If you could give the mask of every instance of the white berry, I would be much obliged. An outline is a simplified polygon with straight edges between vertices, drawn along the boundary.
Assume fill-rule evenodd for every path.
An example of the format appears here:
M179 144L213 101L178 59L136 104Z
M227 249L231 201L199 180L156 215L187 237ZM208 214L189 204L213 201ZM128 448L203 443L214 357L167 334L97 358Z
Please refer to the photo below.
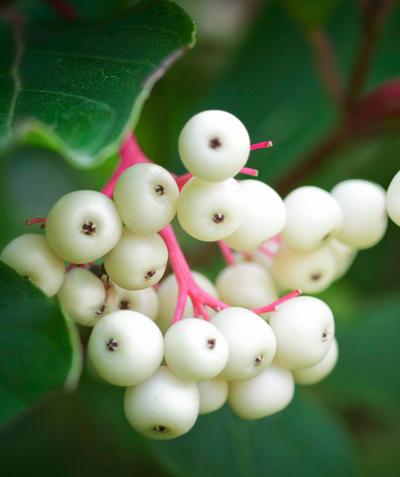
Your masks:
M122 223L115 205L113 201L105 195L95 191L86 190L69 193L56 202L48 214L46 222L46 236L50 246L61 258L72 263L81 264L97 260L110 251L118 242L122 233Z
M178 376L189 381L200 381L212 379L218 375L224 368L228 360L229 352L228 344L222 333L212 324L206 321L195 318L189 318L179 321L170 327L166 333L164 339L164 354L166 362L171 371Z
M294 380L291 372L275 363L272 363L269 367L256 377L248 381L240 382L233 382L229 383L229 388L228 403L231 408L239 417L250 420L262 418L278 412L284 409L292 400L295 391Z
M229 347L229 358L227 364L219 376L230 381L239 381L251 379L262 372L271 363L276 351L276 338L270 326L260 317L254 313L246 309L237 307L233 307L222 310L211 319L211 323L217 327L227 340Z
M163 168L155 164L149 163L141 163L130 167L119 177L115 186L113 198L124 223L130 230L138 234L145 235L149 235L159 231L171 222L176 212L176 207L179 194L179 190L176 182L169 172Z
M363 249L370 248L381 240L387 228L386 199L386 194L384 189L380 185L364 180L347 180L338 184L332 189L331 193L339 203L343 211L344 220L343 225L337 237L338 240L352 247L359 249Z
M328 306L323 301L313 297L305 296L300 296L287 301L281 304L279 311L271 313L270 319L269 323L276 336L277 344L277 349L275 357L275 361L282 366L291 369L301 369L313 366L321 361L327 353L334 337L334 321L332 312Z
M48 296L54 296L62 286L65 275L65 263L50 247L45 237L41 235L31 234L27 234L18 237L9 243L1 253L0 260L16 270L16 272L28 279Z
M227 399L229 386L228 385L228 381L218 376L210 380L203 381L196 383L198 387L200 398L200 404L199 415L207 414L215 411L219 409L223 406Z
M199 393L196 383L184 380L176 376L166 367L162 366L158 368L154 374L145 381L135 386L128 387L125 396L124 405L126 418L132 427L141 434L147 437L160 440L168 440L184 434L192 428L197 419L199 410Z
M182 130L179 139L179 153L185 167L195 176L207 182L220 182L236 175L246 163L250 153L250 139L246 129L239 119L226 111L211 110L198 113L188 121Z
M325 245L339 233L343 223L343 212L337 200L330 194L324 190L317 187L310 186L306 186L293 190L284 200L287 211L287 222L281 233L283 239L294 249L302 251L312 251Z
M145 380L155 372L161 363L164 349L162 333L150 318L137 312L126 310L118 310L103 317L95 326L90 337L88 349L93 366L101 377L112 384L120 386L129 386L137 384Z

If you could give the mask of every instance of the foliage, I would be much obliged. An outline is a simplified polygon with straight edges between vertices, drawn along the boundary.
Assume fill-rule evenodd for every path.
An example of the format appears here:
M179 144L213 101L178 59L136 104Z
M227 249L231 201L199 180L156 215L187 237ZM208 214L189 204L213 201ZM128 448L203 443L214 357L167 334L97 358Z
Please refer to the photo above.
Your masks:
M14 475L34 474L82 475L86 472L153 475L316 475L395 475L400 461L395 443L400 439L399 412L400 387L395 371L400 355L397 344L399 306L398 229L391 225L384 240L376 248L360 253L351 272L321 296L333 309L338 326L339 364L331 376L317 387L297 390L294 402L284 412L256 423L239 420L226 407L215 414L201 417L191 433L170 443L153 443L140 438L125 422L122 409L123 391L101 384L87 371L74 395L59 394L39 403L19 421L11 422L2 432L2 448L6 458L5 470ZM396 76L400 45L398 35L399 9L387 12L372 29L377 42L370 52L363 52L370 26L368 6L374 2L325 2L283 0L269 6L269 2L249 2L232 28L241 28L241 36L229 33L228 16L223 8L211 10L214 22L226 33L222 42L195 12L209 8L205 2L194 10L195 0L181 0L181 6L192 12L198 27L198 46L180 60L153 89L135 131L149 157L179 174L176 137L189 116L203 109L225 109L240 117L250 132L253 144L270 138L274 143L273 150L253 152L249 165L260 170L260 177L282 192L301 184L316 184L329 190L338 181L355 177L372 180L386 187L399 168L393 159L399 152L397 109L384 109L383 104L396 104L397 95L383 101L382 84ZM19 126L14 131L28 145L3 155L0 204L2 217L1 247L24 230L21 225L28 216L45 215L56 199L67 192L81 188L102 188L117 161L114 154L127 130L136 126L143 105L156 78L148 74L181 49L193 44L193 25L181 8L162 0L141 3L125 10L129 2L81 1L70 2L91 24L60 22L47 6L25 1L15 5L36 22L48 21L39 36L36 23L23 24L24 44L52 52L51 61L27 52L21 56L20 69L23 88L58 90L84 98L80 100L64 95L58 104L41 100L50 93L32 93L15 103L29 119L29 134L21 136ZM1 268L2 332L1 415L3 420L32 404L49 389L61 388L70 371L72 352L69 333L55 301L46 299L26 281ZM16 53L9 18L0 29L3 44L9 45L1 55L2 122L5 126L14 90L9 73ZM215 277L221 262L217 257L208 266L205 259L216 252L212 246L193 241L179 234L192 267ZM160 9L143 46L125 32L133 25L147 25L149 7ZM29 362L29 375L17 374L19 383L8 381L7 366L21 366L20 358ZM102 101L118 113L113 126L93 101ZM91 173L71 169L59 154L79 168L103 164ZM43 332L48 336L38 365L37 341ZM154 66L136 69L137 61L150 58ZM91 56L86 63L64 53ZM27 146L34 144L56 150L58 154ZM3 141L10 145L8 130L3 129ZM53 60L64 69L50 70ZM368 64L364 75L356 74L364 64ZM99 61L100 56L114 59L110 62ZM79 114L71 117L71 105ZM338 79L333 84L320 79ZM46 455L45 464L35 465ZM59 355L57 362L46 358ZM164 32L164 27L180 33ZM24 462L16 458L24 452ZM322 61L331 55L333 62Z

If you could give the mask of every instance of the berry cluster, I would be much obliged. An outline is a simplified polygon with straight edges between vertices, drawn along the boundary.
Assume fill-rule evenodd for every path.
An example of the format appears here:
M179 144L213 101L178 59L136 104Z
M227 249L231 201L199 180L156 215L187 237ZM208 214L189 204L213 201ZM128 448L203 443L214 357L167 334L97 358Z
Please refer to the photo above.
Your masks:
M294 383L311 384L322 379L334 368L338 355L332 312L326 304L315 297L301 296L299 289L278 299L278 292L300 288L308 294L317 294L346 272L359 249L371 247L383 237L387 223L385 191L378 185L362 180L350 180L338 184L330 193L316 187L299 187L282 200L271 187L254 179L238 181L233 178L239 172L254 173L245 166L252 148L247 130L237 118L223 111L206 111L193 117L182 130L179 141L179 154L189 173L178 178L138 153L133 142L122 150L122 159L129 153L130 165L123 161L121 167L104 192L78 191L63 196L51 209L46 219L32 219L29 223L44 222L46 235L27 234L12 241L1 253L0 259L31 281L50 297L56 295L66 316L81 325L93 327L88 346L90 360L98 374L109 383L126 387L125 411L128 421L139 432L154 439L170 439L186 433L194 424L198 415L217 410L227 401L234 412L244 419L257 419L279 411L289 404L294 394ZM169 224L176 214L183 230L200 241L218 241L229 266L219 274L215 285L202 275L190 270ZM388 211L400 224L399 174L388 190ZM165 273L168 257L174 272L155 287ZM66 272L65 261L70 262Z

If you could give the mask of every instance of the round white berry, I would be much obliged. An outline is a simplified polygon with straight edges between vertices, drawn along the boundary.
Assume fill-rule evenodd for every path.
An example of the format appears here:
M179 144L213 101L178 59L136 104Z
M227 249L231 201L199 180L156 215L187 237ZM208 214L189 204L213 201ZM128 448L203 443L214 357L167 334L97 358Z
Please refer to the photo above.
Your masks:
M342 226L343 220L343 212L337 200L330 194L324 190L317 187L310 186L306 186L293 190L284 200L287 211L287 222L281 233L282 238L294 249L302 251L311 251L326 245L332 239L337 236Z
M164 349L162 334L153 321L140 313L128 310L118 310L103 317L95 326L90 337L88 349L92 364L101 377L112 384L120 386L129 386L137 384L145 380L155 372L161 363Z
M235 413L242 418L251 420L265 417L283 410L291 401L294 395L295 388L293 376L291 372L275 363L273 363L259 375L249 381L229 383L229 387L228 404Z
M56 202L48 214L46 222L46 236L50 246L61 258L72 263L81 264L97 260L103 256L115 246L121 237L122 229L122 223L114 202L105 195L95 191L85 190L70 193L64 196Z
M211 323L217 327L227 340L229 348L229 356L227 364L220 374L221 377L230 381L240 381L250 379L261 373L271 363L276 351L276 340L273 332L270 326L260 317L247 309L236 307L232 307L223 310L218 313L211 319Z
M276 288L270 275L262 266L251 262L239 262L225 268L218 276L216 282L217 289L220 300L232 306L246 308L259 308L269 304L277 300L278 296ZM264 319L268 319L269 313L265 313L261 315Z
M313 297L304 296L300 296L287 301L281 304L279 311L271 313L270 319L269 323L276 336L277 344L277 349L275 357L275 361L282 366L291 369L301 369L313 366L321 361L327 353L334 337L334 322L333 315L330 309L323 301Z
M164 337L164 354L166 362L171 371L178 376L189 381L200 381L212 379L220 373L224 368L228 360L229 352L228 343L220 331L213 325L206 321L195 318L188 318L179 321L169 328Z
M12 268L18 273L28 279L48 296L54 296L62 286L65 275L65 263L50 247L45 237L41 235L31 234L27 234L18 237L9 243L1 253L0 260Z
M219 409L223 406L227 399L229 386L227 381L221 377L217 376L211 380L202 381L197 383L198 388L200 397L200 406L199 413L200 415L210 413L215 411Z
M359 249L365 249L371 247L381 240L387 228L386 199L386 194L384 189L380 185L364 180L347 180L338 184L332 189L331 193L339 203L343 211L344 218L343 225L337 237L338 240L352 247Z
M75 322L85 326L94 326L104 315L117 310L118 298L117 293L113 284L104 282L90 271L81 267L75 267L69 271L66 275L63 285L57 294L59 300L62 308L67 315Z
M273 274L276 280L283 288L292 290L300 288L303 292L313 294L321 292L331 284L335 276L337 268L337 263L333 252L330 247L326 247L309 252L304 252L293 249L283 242L275 257L272 268Z
M231 235L225 238L224 241L229 247L239 251L249 251L258 248L263 242L280 233L286 222L286 208L280 196L269 186L257 180L243 180L238 183L243 192L244 200L244 214L242 222L238 229Z
M355 248L349 246L335 239L330 242L329 246L333 253L336 261L336 270L334 280L337 280L343 276L348 270L352 264L358 252Z
M148 236L140 235L136 234L125 227L122 236L118 243L105 257L104 266L110 278L119 286L128 290L140 290L154 285L162 278L167 264L168 256L168 250L161 236L156 233Z
M154 374L145 381L135 386L128 387L125 396L124 405L126 418L132 427L141 434L154 439L167 440L183 435L191 429L197 419L199 410L199 393L196 383L184 380L174 375L168 368L163 366L158 368Z
M122 310L129 310L136 311L145 315L154 321L155 321L158 312L159 306L158 294L153 287L146 288L141 290L126 290L114 284L118 295L118 308Z
M318 382L325 378L333 369L337 361L338 357L338 346L335 337L325 357L318 363L312 367L299 370L293 370L294 379L297 384L306 385L313 384Z
M397 225L400 226L400 170L394 177L391 182L387 191L386 198L386 206L387 212L392 221Z
M176 207L179 194L179 190L176 182L169 172L163 168L155 164L149 163L141 163L130 167L119 177L116 183L113 197L123 222L129 229L138 234L145 235L149 235L159 231L171 222L176 212Z
M179 139L179 153L185 167L195 176L207 182L220 182L236 175L246 163L250 153L250 140L247 130L240 120L231 114L223 111L215 110L200 112L190 119L182 129Z
M215 241L223 239L230 235L237 230L243 220L244 206L243 193L238 183L233 179L228 179L223 182L213 183L209 183L193 177L184 186L179 197L177 209L177 213L179 221L183 229L190 235L198 240L207 241Z

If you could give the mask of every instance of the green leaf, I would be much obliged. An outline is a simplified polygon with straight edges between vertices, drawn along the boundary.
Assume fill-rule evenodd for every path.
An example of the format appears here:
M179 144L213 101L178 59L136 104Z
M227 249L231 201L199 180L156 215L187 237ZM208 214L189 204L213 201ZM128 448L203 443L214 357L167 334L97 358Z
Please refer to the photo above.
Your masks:
M113 19L107 23L39 22L27 23L14 16L0 26L0 40L5 46L0 53L0 144L7 145L13 140L25 138L29 143L54 148L77 167L88 168L96 166L117 151L122 139L128 130L135 127L142 107L154 84L186 49L194 44L194 24L188 15L174 3L163 0L151 0L138 3L124 14L124 18Z
M77 383L81 368L81 351L76 329L73 324L65 321L55 300L47 298L43 293L5 264L0 261L0 306L2 311L0 317L0 424L2 424L49 392L64 385L71 390Z
M255 421L245 421L234 415L227 406L218 412L200 417L190 432L181 438L164 442L153 441L149 442L154 452L174 473L194 477L227 475L234 477L294 476L299 477L342 476L355 476L357 472L354 461L352 441L347 431L329 410L307 395L301 390L297 389L295 399L287 409L275 415Z
M326 0L322 1L318 0L280 0L279 2L293 19L302 25L309 28L318 27L326 23L329 19L332 16L343 1L344 0Z
M365 300L363 305L358 308L358 320L346 329L339 328L337 332L339 348L339 359L333 374L319 386L335 404L348 408L354 406L358 409L362 406L373 409L375 412L384 411L392 421L394 416L400 417L400 376L397 370L396 366L400 359L399 337L400 333L400 300L397 292L387 296L378 296L370 300Z

